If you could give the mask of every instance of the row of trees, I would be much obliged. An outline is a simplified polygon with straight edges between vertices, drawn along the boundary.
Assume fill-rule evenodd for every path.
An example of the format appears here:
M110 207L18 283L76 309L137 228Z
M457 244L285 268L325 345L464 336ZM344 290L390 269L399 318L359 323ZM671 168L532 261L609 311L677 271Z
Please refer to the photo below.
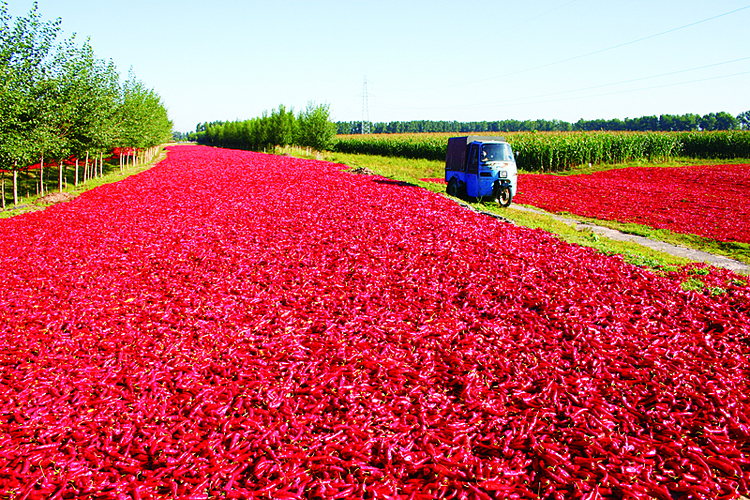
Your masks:
M123 84L113 63L97 59L88 40L79 46L74 36L57 45L56 41L61 29L61 19L43 22L36 3L26 17L13 19L9 14L7 2L0 4L0 169L13 172L14 204L18 201L17 174L35 164L53 161L62 167L63 161L72 157L80 158L106 155L115 148L145 150L170 139L173 127L160 97L131 74Z
M621 120L617 119L607 120L580 120L573 125L573 130L586 131L711 131L745 129L750 128L750 110L735 117L726 112L710 113L702 116L697 114L646 116L637 118Z
M294 145L312 148L321 151L331 149L335 140L336 125L330 121L329 104L320 105L310 102L305 109L295 115L293 109L287 109L283 104L269 114L264 111L261 116L249 120L228 122L220 121L198 124L196 132L190 135L190 139L206 145L257 151L271 150L278 146Z
M460 122L456 121L432 121L424 120L370 123L370 132L375 133L437 133L441 132L460 133L490 132L549 131L693 131L704 130L708 131L723 130L750 129L750 110L735 117L726 112L710 113L703 116L696 114L648 116L633 118L605 120L580 120L574 123L557 120L512 120ZM362 122L336 122L337 134L362 134Z

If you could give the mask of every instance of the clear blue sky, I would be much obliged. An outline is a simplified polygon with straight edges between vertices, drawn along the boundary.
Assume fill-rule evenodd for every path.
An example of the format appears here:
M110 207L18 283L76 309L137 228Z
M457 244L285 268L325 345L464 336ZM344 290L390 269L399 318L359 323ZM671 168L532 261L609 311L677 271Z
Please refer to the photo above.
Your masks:
M252 118L281 104L299 111L309 101L329 103L333 120L357 121L363 118L363 82L368 81L369 118L373 122L422 119L443 120L557 119L574 122L579 119L612 118L725 111L735 115L750 109L750 0L584 0L476 1L372 0L326 1L148 0L38 0L44 19L62 18L64 36L89 37L97 57L114 61L124 78L131 66L137 77L160 94L178 131L192 131L198 122ZM32 0L9 0L11 15L26 15L32 6Z

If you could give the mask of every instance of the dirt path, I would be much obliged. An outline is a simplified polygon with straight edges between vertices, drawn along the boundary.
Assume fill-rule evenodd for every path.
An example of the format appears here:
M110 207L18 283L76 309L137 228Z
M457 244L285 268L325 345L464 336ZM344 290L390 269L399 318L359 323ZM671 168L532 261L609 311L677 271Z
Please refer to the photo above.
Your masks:
M654 240L640 236L621 232L613 229L584 222L525 206L513 205L514 209L542 214L569 225L579 231L588 230L614 240L633 242L658 251L700 262L704 262L719 267L725 268L741 274L750 274L750 265L722 256L685 247L673 245L665 242Z

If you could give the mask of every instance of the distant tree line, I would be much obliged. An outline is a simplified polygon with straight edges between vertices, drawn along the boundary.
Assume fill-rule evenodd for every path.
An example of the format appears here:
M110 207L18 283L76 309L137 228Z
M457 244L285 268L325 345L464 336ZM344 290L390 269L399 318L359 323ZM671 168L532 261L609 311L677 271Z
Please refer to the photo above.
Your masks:
M114 149L146 150L171 138L172 126L159 96L131 74L122 85L114 64L96 58L88 41L79 46L73 37L59 44L55 42L61 30L61 19L43 22L36 3L28 15L14 20L8 11L8 4L3 1L0 5L0 169L13 174L14 202L17 202L17 175L32 165L53 161L58 164L62 180L63 160L108 154Z
M269 114L265 111L258 117L242 121L218 121L198 124L195 133L189 134L189 138L203 144L220 147L258 151L272 150L278 146L294 145L311 148L321 151L330 149L335 141L336 125L330 121L329 104L320 105L310 102L305 109L295 115L292 109L287 109L283 104Z
M423 120L382 122L370 123L370 132L378 134L401 133L437 133L441 132L460 133L490 132L557 131L705 131L750 129L750 110L735 117L726 112L710 113L703 116L697 114L648 116L636 118L614 119L580 120L574 123L557 120L513 120L458 122L460 121L435 121ZM362 122L341 122L336 122L337 134L360 134L362 130Z

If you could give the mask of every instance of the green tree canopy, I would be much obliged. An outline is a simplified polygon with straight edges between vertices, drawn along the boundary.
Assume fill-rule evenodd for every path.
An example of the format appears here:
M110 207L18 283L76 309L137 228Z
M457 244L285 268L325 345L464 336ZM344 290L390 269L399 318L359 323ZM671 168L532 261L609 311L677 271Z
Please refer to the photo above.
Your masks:
M270 116L265 110L259 117L244 121L201 123L197 125L194 136L199 143L217 146L259 151L292 144L305 147L311 147L320 151L330 149L335 139L336 125L330 121L329 104L320 105L310 102L307 107L295 117L294 112L282 105L271 111Z
M305 110L300 112L297 119L298 125L297 124L298 136L297 143L301 146L310 147L321 151L330 149L332 147L336 133L336 126L330 120L330 113L328 104L317 105L313 102L309 102Z

